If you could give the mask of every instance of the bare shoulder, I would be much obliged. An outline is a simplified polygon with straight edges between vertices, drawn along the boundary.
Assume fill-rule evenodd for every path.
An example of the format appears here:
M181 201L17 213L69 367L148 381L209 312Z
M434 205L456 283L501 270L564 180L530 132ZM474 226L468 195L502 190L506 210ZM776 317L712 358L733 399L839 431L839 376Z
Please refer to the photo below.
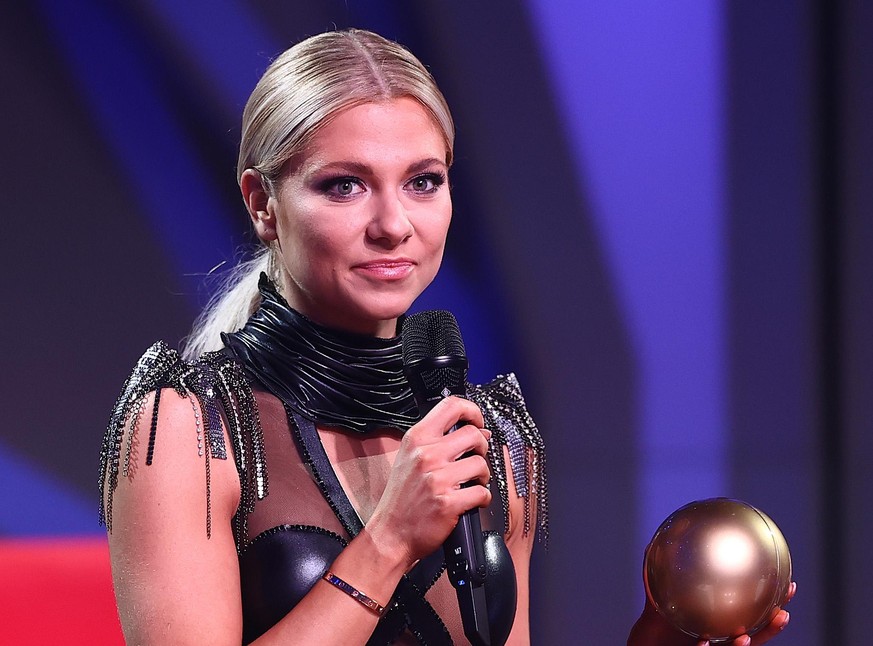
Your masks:
M138 520L142 520L153 512L164 515L176 508L196 519L203 534L211 534L214 523L228 523L239 505L240 495L239 477L233 459L216 459L206 437L203 407L195 397L181 394L172 388L164 387L147 393L129 419L118 447L118 463L115 470L104 469L103 515L110 530L119 513L119 505L134 505ZM221 431L225 445L230 443L224 426Z
M101 518L111 533L115 521L116 503L121 495L155 505L202 505L205 509L201 517L206 535L211 534L213 513L221 515L221 521L234 515L243 499L241 480L246 479L246 492L265 495L265 478L260 489L255 485L264 473L245 468L245 464L262 465L262 447L256 402L241 369L233 361L219 353L212 353L190 363L161 341L149 348L137 362L123 386L111 414L101 448ZM157 495L163 491L170 497Z

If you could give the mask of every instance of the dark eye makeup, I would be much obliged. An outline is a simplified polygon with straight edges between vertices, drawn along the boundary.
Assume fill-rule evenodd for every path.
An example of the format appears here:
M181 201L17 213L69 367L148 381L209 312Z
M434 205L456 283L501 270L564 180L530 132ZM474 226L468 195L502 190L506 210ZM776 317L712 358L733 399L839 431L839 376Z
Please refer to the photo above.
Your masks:
M315 186L318 191L331 199L340 200L348 199L366 190L364 181L358 177L347 175L331 176L318 181ZM447 180L446 173L439 171L434 172L425 172L414 176L404 184L404 190L419 196L426 196L437 192L439 188L445 184Z

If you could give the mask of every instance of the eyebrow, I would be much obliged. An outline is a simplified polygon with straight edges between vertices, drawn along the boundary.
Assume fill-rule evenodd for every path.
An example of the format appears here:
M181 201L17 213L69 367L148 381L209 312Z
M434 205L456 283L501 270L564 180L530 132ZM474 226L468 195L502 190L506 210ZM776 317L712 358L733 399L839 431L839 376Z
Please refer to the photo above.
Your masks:
M330 162L316 167L311 172L318 173L333 170L349 171L353 173L365 175L373 172L372 166L356 161L346 160ZM406 170L406 174L412 174L423 171L435 165L446 167L445 161L438 158L425 158L409 165Z

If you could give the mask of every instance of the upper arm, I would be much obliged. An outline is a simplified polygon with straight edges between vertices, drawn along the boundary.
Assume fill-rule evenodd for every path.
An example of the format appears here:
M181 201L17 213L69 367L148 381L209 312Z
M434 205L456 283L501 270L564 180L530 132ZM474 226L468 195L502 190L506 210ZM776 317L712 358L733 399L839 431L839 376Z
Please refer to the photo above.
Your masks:
M240 485L233 459L220 460L199 454L195 413L200 407L171 389L162 390L152 464L146 464L152 415L142 415L133 434L125 437L121 455L125 455L130 443L130 458L127 474L119 473L117 486L112 494L112 522L109 540L113 577L120 617L128 644L241 643L241 614L238 565L231 521L239 502ZM210 506L211 536L207 537L207 500ZM148 395L144 410L151 411L153 394Z
M518 381L513 372L499 377L484 386L468 385L467 395L481 407L487 428L492 430L492 447L501 446L503 459L497 459L498 453L491 453L491 467L505 472L507 487L501 490L508 513L505 541L515 566L518 593L515 619L508 644L530 644L529 617L529 571L532 548L538 537L548 541L548 504L545 465L545 445L535 423L527 409Z
M530 560L536 534L536 518L531 518L529 528L525 532L525 506L527 502L529 514L535 514L536 503L518 495L510 466L508 449L504 447L505 464L507 465L508 493L508 531L506 535L506 544L512 558L516 574L517 594L516 614L511 633L506 643L511 646L530 644L529 608L530 582L529 575Z

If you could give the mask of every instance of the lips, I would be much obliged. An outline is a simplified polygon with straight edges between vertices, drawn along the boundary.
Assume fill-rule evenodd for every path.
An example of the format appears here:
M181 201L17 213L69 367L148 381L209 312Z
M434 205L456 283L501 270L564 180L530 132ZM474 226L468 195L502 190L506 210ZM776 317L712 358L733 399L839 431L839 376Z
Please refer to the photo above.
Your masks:
M416 263L410 259L404 258L397 259L386 259L370 261L356 265L355 269L366 274L383 279L398 279L406 277L413 269Z

